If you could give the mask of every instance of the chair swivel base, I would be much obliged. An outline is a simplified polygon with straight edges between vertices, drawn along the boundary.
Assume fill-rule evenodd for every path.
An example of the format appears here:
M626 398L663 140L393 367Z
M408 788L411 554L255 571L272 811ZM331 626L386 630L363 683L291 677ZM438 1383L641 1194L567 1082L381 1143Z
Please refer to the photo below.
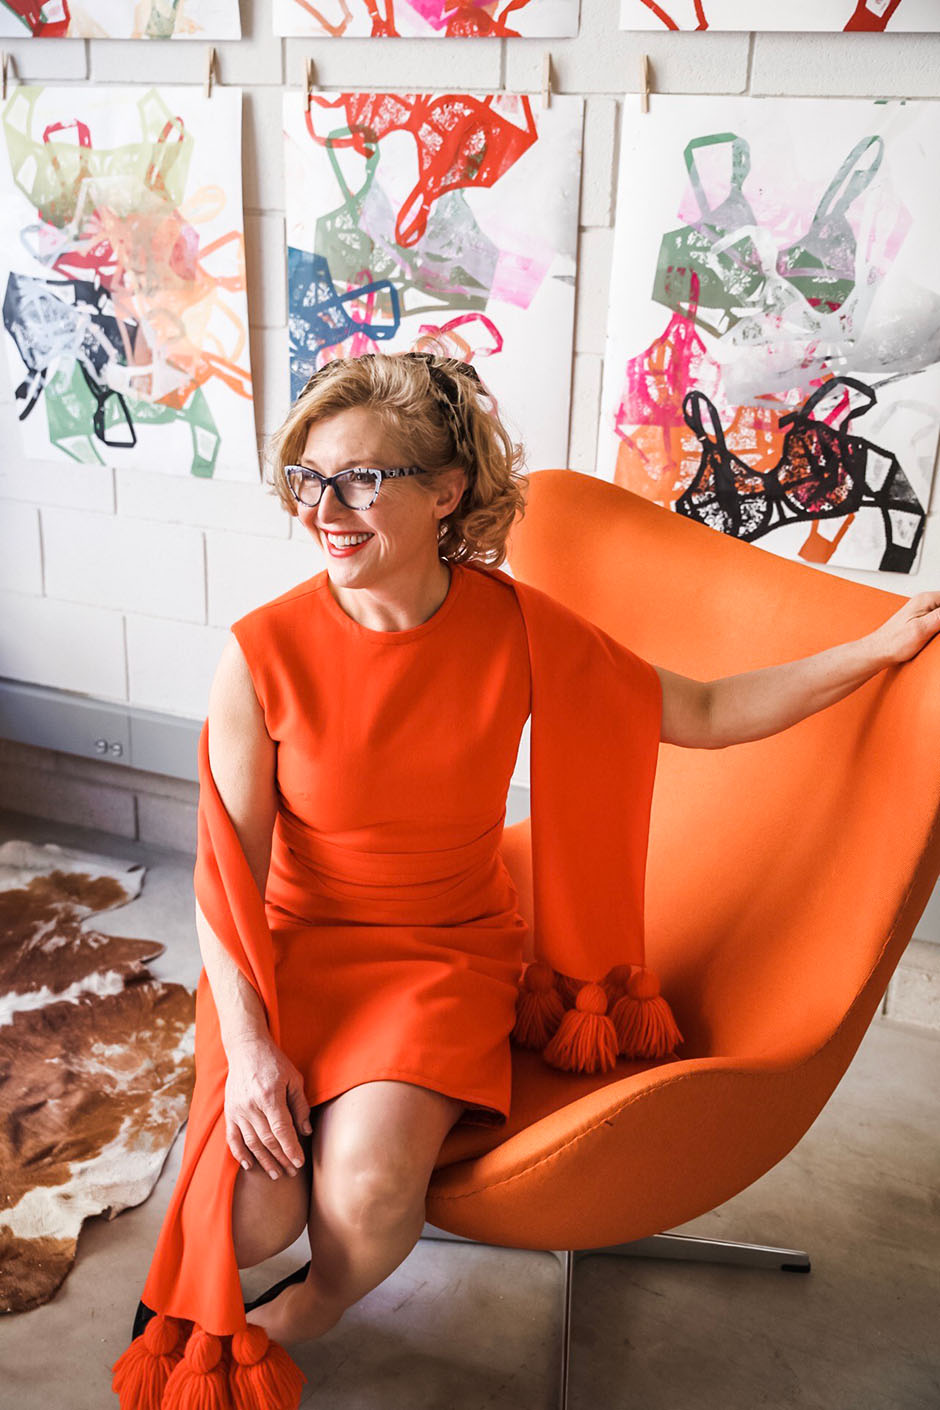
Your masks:
M567 1410L569 1377L571 1321L574 1267L578 1260L595 1255L658 1258L677 1260L728 1263L757 1268L774 1268L783 1271L807 1273L811 1271L810 1259L804 1251L665 1233L618 1245L580 1250L549 1250L559 1261L563 1271L561 1348L558 1409ZM472 1243L482 1242L444 1231L425 1222L420 1238Z
M618 1245L580 1250L549 1250L559 1261L563 1269L561 1354L558 1410L568 1410L571 1318L574 1268L578 1260L594 1255L633 1256L689 1261L703 1261L738 1264L743 1266L809 1273L812 1267L808 1256L804 1251L718 1240L710 1240L684 1235L661 1233L650 1237ZM290 1284L304 1280L310 1267L309 1261L245 1305L246 1312L271 1300ZM482 1242L441 1230L425 1222L419 1238L440 1241L476 1243ZM140 1301L134 1321L133 1337L138 1336L155 1313Z

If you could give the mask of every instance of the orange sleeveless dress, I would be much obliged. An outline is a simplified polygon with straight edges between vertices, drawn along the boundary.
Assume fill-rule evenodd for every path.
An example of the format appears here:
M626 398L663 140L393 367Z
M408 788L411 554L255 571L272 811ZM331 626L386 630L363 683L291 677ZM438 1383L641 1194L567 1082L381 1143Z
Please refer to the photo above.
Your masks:
M380 631L362 626L347 614L331 592L327 570L235 621L232 628L244 654L277 754L278 805L264 905L273 940L281 1048L304 1074L306 1097L313 1107L369 1079L397 1079L428 1087L465 1102L463 1121L477 1126L504 1123L510 1109L511 1063L509 1036L514 1024L526 925L517 908L518 895L498 850L505 819L507 794L530 704L530 667L524 622L511 587L476 565L452 564L447 598L426 622L405 631Z
M269 875L262 897L211 772L206 721L199 739L200 807L194 890L213 929L262 1000L273 1037L301 1071L312 1108L367 1080L398 1079L440 1091L465 1105L464 1122L503 1125L511 1108L512 1042L539 1049L551 1065L586 1072L612 1065L618 1054L663 1056L681 1039L644 955L644 883L652 792L660 737L662 690L655 667L538 588L479 564L453 565L446 599L425 623L401 633L363 628L340 607L324 571L234 623L277 754L278 805ZM112 1367L122 1410L155 1407L195 1410L211 1402L296 1410L304 1377L288 1355L247 1320L231 1232L232 1201L238 1168L225 1140L224 1093L228 1069L213 997L203 968L196 997L196 1076L180 1170L140 1299L155 1314ZM531 712L531 936L501 852L508 790L523 728Z

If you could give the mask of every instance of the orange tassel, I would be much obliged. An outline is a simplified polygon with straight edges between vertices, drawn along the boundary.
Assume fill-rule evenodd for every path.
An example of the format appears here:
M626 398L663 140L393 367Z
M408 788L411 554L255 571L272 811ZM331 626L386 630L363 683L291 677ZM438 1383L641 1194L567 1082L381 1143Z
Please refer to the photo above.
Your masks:
M607 998L604 988L599 984L587 982L578 991L575 1008L566 1011L552 1040L543 1051L543 1057L550 1065L565 1070L592 1073L599 1069L605 1071L615 1066L617 1055L617 1033L611 1020L607 1015Z
M112 1366L112 1389L119 1397L120 1410L161 1410L164 1391L171 1374L183 1357L182 1334L186 1325L179 1319L158 1314L149 1320L143 1332L133 1340Z
M263 1325L249 1323L244 1331L233 1333L231 1343L232 1362L229 1374L233 1410L296 1410L307 1378L282 1346L270 1340Z
M223 1344L221 1338L195 1325L187 1343L183 1357L173 1370L167 1382L160 1410L232 1410L226 1365L223 1359Z
M667 1001L661 996L658 978L649 968L640 968L630 981L627 993L614 1004L611 1016L617 1035L618 1052L632 1058L660 1058L670 1055L683 1039Z
M517 995L515 1024L510 1035L511 1040L524 1047L542 1050L561 1022L564 1012L564 1002L555 987L555 971L548 965L538 961L527 964Z

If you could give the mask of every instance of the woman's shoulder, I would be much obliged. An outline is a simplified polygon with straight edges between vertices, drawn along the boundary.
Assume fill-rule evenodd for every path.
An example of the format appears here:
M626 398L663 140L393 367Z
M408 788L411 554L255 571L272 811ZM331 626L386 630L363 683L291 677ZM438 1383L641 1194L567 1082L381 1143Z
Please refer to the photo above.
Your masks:
M502 601L508 604L516 602L516 595L513 589L513 581L510 575L503 569L469 560L460 565L471 593L495 603Z
M260 628L269 628L280 620L289 619L293 611L302 605L302 600L324 589L328 574L325 568L312 577L306 579L273 598L254 607L231 624L231 629L237 636L240 631L251 632Z

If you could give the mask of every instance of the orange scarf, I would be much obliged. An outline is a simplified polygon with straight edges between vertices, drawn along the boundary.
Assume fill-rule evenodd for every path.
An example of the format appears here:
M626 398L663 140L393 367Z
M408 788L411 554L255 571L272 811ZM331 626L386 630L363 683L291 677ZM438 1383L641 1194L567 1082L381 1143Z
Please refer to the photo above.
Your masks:
M640 1059L666 1057L682 1038L644 955L644 895L650 813L660 737L662 704L661 682L654 667L592 623L540 589L492 569L493 574L513 587L525 623L531 674L530 800L533 900L532 942L535 960L524 970L512 1038L517 1044L541 1050L546 1061L560 1069L589 1072L613 1068L618 1054Z
M522 974L513 1042L538 1049L557 1068L591 1072L612 1067L618 1055L661 1058L682 1039L644 959L644 888L649 822L659 743L662 699L660 680L653 666L550 595L495 568L486 570L513 587L526 626L531 672L531 814L534 956ZM246 1320L232 1237L232 1200L238 1165L225 1140L223 1095L228 1067L204 969L197 997L196 1079L180 1169L141 1298L157 1314L115 1363L113 1384L123 1409L198 1410L209 1404L228 1410L296 1410L305 1378L284 1350ZM280 1042L272 940L263 900L210 770L207 719L198 740L199 805L194 892L208 923L264 1004L271 1037Z

